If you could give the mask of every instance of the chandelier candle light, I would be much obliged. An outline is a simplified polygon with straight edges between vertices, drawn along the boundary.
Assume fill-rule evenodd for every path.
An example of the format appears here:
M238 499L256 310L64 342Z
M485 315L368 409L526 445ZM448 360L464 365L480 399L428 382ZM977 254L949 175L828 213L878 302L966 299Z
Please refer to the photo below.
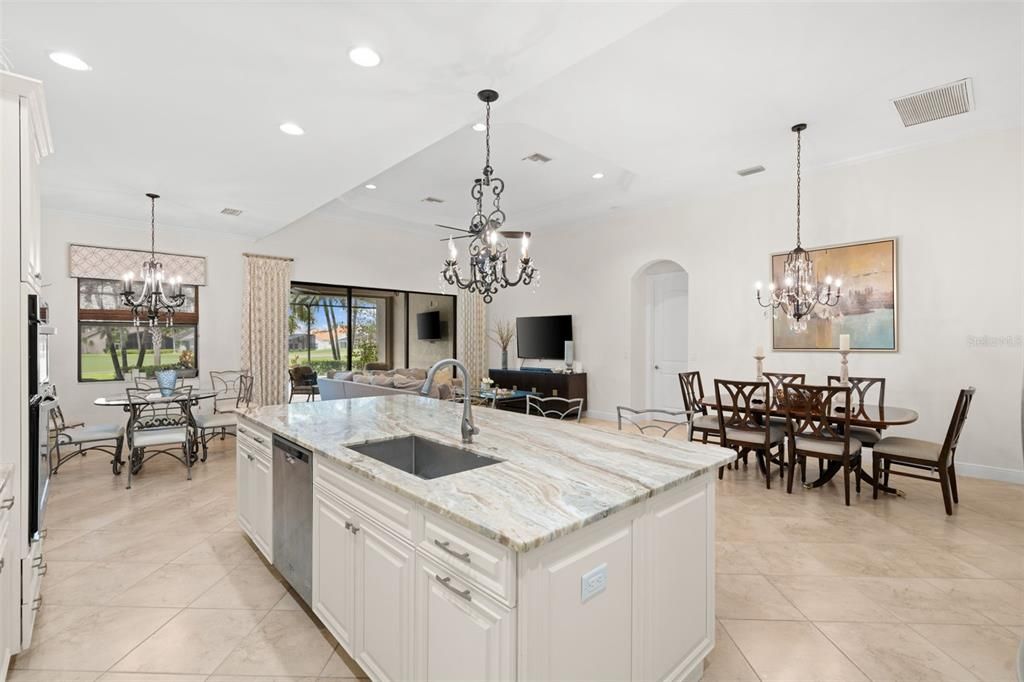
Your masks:
M475 201L476 209L469 225L469 272L466 278L459 272L458 253L453 238L448 240L449 253L441 273L442 280L448 284L481 295L485 303L490 303L498 290L523 284L528 285L538 277L538 273L529 254L529 232L502 232L506 216L499 204L505 185L502 179L494 176L490 160L490 144L491 126L490 119L491 103L497 100L499 95L495 90L485 89L478 92L478 98L486 105L485 132L485 162L481 178L476 178L471 189L471 195ZM506 239L521 239L521 248L517 274L513 280L507 276L508 245ZM492 206L485 215L484 202L485 195L490 195Z
M143 263L141 276L142 290L137 296L133 288L135 280L134 273L130 272L123 274L122 304L132 309L134 326L138 327L142 317L147 319L152 332L159 334L157 327L160 321L160 316L164 316L166 326L172 326L174 311L185 303L185 298L181 286L181 277L167 278L168 292L164 290L165 279L162 263L156 260L155 247L155 200L160 196L153 193L146 193L151 201L151 249L149 259Z
M783 286L779 288L774 281L769 284L768 301L762 300L762 282L756 282L757 302L763 307L772 309L776 318L780 307L788 318L790 329L795 332L806 332L808 316L819 306L834 307L839 303L841 292L841 280L826 276L823 286L815 277L814 264L809 253L801 247L801 133L808 127L803 122L792 127L797 136L796 171L796 247L787 254L784 270ZM831 317L830 313L821 312L819 316L824 318Z

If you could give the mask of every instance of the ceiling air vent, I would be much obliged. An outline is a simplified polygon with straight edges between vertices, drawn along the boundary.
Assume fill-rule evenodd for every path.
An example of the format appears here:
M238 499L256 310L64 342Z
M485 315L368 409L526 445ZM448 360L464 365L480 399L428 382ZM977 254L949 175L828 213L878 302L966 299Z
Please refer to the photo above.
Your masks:
M446 201L443 199L432 196L428 196L420 200L421 202L438 204L444 203Z
M745 177L763 172L766 170L764 166L760 165L754 166L738 170L737 174L742 177Z
M969 112L973 109L972 81L969 77L955 82L925 90L892 100L902 120L903 124L907 127Z
M521 159L525 161L530 161L538 163L546 163L550 162L553 158L547 156L540 153L534 153Z
M243 211L241 209L227 208L223 208L220 212L221 214L226 215L233 216L237 216L241 215Z

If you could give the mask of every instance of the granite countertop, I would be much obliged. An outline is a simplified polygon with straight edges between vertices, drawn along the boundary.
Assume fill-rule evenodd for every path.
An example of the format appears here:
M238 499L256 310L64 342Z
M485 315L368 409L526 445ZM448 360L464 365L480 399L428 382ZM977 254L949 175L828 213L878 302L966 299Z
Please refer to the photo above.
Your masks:
M277 434L336 461L358 475L374 481L440 515L469 528L516 551L524 552L719 467L736 455L717 446L606 431L587 426L486 408L474 409L474 419L480 431L471 445L462 445L460 431L462 404L412 395L399 395L269 406L248 410L245 416ZM420 479L346 447L410 435L416 435L503 461L497 464L430 480Z

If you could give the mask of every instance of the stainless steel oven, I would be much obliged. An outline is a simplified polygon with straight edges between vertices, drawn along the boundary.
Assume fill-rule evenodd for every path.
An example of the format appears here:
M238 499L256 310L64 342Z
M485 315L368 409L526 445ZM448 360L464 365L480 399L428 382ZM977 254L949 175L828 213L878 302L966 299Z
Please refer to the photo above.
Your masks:
M49 339L56 331L48 325L48 309L36 294L28 294L28 388L29 422L28 427L29 441L27 451L24 456L29 479L27 536L30 543L37 538L44 525L50 471L49 460L51 412L58 404L50 383L49 358Z

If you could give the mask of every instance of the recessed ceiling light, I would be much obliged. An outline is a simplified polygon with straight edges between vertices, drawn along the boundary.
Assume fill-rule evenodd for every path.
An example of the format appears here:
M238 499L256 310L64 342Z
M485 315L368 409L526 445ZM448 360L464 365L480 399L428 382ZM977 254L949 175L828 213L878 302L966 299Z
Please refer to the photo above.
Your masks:
M298 125L291 122L287 122L280 125L280 129L283 133L294 136L299 136L304 135L304 130Z
M477 123L472 126L473 131L482 132L486 130L486 125L483 123Z
M369 190L373 190L377 189L377 185L370 183L364 185L365 188Z
M367 46L353 48L349 53L349 57L351 61L357 65L365 67L374 67L380 64L381 60L379 54Z
M92 69L88 64L78 57L72 54L64 52L52 52L49 56L52 61L66 68L78 71L88 71Z
M592 175L592 179L598 180L604 178L604 173L600 172L597 172Z

